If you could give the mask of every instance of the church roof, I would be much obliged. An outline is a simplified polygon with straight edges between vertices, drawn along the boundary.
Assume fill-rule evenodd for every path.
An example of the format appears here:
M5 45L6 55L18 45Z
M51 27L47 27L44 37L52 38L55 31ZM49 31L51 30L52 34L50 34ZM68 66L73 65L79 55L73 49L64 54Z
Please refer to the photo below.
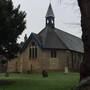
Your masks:
M56 49L69 50L82 53L84 52L83 43L81 39L68 33L63 31L56 28L54 28L47 26L49 27L45 27L40 33L37 34L33 33L32 32L29 38L25 43L23 46L22 51L26 48L32 39L38 44L39 47L40 45L40 48L45 49Z
M77 52L79 52L83 53L84 52L83 43L81 39L75 36L65 32L54 27L52 27L49 25L47 25L41 32L37 34L33 33L31 33L31 34L24 44L21 51L25 50L26 46L27 47L31 40L34 40L40 48L45 49L62 49L69 50ZM46 17L52 16L53 18L54 16L54 15L51 4L50 4L47 12Z
M50 4L47 11L46 17L51 17L49 16L55 17L53 11L51 4L50 2Z
M66 49L78 52L82 52L83 53L84 52L83 47L83 43L81 39L77 37L63 31L56 28L47 27L43 29L38 35L41 39L41 41L43 48L50 49L54 48L55 49Z

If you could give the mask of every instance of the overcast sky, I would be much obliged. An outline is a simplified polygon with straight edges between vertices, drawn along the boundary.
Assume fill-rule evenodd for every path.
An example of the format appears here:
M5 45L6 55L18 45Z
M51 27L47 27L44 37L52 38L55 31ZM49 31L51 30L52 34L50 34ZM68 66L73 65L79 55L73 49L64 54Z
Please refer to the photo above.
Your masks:
M27 21L26 26L27 27L25 31L24 31L22 36L21 37L19 41L22 41L25 34L27 34L29 36L31 32L33 32L37 33L41 31L45 26L45 17L50 1L52 5L52 6L55 16L55 26L60 29L64 31L72 34L76 36L81 37L81 33L80 20L80 13L79 8L77 2L77 0L61 0L61 3L60 0L13 0L14 6L16 7L19 3L21 6L21 8L19 8L27 13L26 20Z

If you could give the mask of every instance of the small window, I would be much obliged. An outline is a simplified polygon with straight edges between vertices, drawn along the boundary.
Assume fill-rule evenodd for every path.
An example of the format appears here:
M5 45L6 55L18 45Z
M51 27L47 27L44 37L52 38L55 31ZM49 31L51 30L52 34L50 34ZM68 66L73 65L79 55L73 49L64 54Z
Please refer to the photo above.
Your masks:
M57 50L53 49L51 51L51 58L56 58L56 51Z
M37 58L37 48L35 46L35 58Z
M35 53L34 55L35 52L33 47L32 49L32 59L36 58L35 57Z
M37 57L37 47L35 43L36 42L32 42L30 46L29 53L29 58L32 59L36 59Z
M31 59L31 47L29 50L29 56Z
M31 49L30 47L29 53L29 57L33 59L36 59L37 57L37 47L32 47Z

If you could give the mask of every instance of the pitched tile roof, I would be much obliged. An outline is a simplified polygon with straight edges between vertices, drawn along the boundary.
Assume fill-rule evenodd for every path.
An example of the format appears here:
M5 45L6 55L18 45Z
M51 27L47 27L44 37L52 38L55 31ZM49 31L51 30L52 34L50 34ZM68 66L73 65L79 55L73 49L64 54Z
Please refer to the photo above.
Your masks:
M23 51L28 45L32 39L38 44L39 47L40 45L40 48L45 49L64 49L74 51L83 53L84 52L83 43L81 39L68 33L63 31L56 28L54 28L47 26L49 27L46 27L39 33L38 34L32 33L31 34L27 41L25 42L21 51Z
M79 52L84 52L83 47L83 43L81 39L77 37L63 31L56 28L47 27L43 29L38 35L41 39L42 42L41 42L43 46L43 48L50 48L63 49L67 49Z

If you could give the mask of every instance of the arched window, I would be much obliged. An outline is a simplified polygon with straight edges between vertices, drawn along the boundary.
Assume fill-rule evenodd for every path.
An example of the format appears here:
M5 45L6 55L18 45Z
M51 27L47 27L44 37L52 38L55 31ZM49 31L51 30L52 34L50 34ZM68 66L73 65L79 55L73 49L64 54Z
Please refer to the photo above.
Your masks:
M37 47L33 41L32 43L29 50L29 58L32 59L37 59Z

